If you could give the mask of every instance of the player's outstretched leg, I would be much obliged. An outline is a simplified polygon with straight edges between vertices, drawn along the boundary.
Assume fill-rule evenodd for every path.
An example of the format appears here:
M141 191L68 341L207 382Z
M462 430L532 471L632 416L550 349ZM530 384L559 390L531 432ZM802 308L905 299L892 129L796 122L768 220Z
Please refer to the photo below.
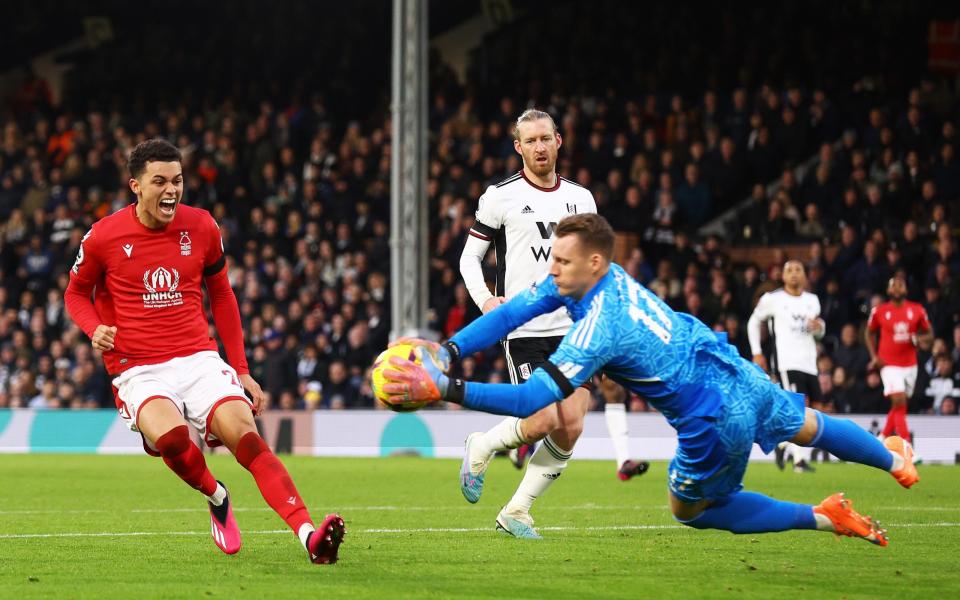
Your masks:
M804 425L792 441L801 445L817 447L827 451L842 460L868 465L890 472L902 486L908 488L915 484L919 479L913 460L912 450L907 442L894 435L882 442L850 420L832 417L813 409L807 408Z
M677 520L689 526L700 529L718 529L740 534L775 532L806 529L831 532L840 535L859 537L878 545L887 546L888 540L885 531L869 517L863 517L853 510L852 503L844 498L842 494L834 494L817 506L781 501L761 494L750 492L737 492L708 502L685 503L671 493L671 508Z
M301 496L288 472L257 432L248 403L244 402L223 402L211 417L211 430L233 453L238 463L250 472L267 504L283 519L299 539L313 562L320 564L331 564L336 562L338 549L345 532L342 519L337 515L328 515L318 530L315 526Z

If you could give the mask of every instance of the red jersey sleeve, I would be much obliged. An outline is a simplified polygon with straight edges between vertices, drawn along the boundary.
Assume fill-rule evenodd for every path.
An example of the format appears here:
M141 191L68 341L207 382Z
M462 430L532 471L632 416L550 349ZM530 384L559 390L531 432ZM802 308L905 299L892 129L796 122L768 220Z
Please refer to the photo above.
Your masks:
M206 255L204 262L204 277L208 277L222 270L225 265L225 258L223 244L219 227L215 220L210 215L207 231Z
M70 281L64 295L64 302L69 315L88 337L92 337L94 331L101 323L101 319L95 307L91 296L96 285L101 284L104 270L104 266L99 257L97 245L97 238L95 229L91 228L82 239L75 262L70 272Z
M930 331L931 327L928 316L925 309L921 306L919 306L919 315L917 323L917 332L923 332Z
M240 374L248 374L249 370L244 350L243 329L236 297L230 285L227 275L225 256L218 226L211 216L209 221L207 251L204 263L204 275L214 321L217 332L223 343L227 356L228 363Z
M880 324L878 316L878 312L877 307L872 308L868 319L867 328L872 331L880 330Z

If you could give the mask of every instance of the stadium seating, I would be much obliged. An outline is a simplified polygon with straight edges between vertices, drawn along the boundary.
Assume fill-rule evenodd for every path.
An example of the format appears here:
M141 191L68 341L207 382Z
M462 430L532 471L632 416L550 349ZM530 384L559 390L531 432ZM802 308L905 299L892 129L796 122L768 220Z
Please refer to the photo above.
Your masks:
M956 357L960 316L960 264L954 227L960 204L960 162L957 158L960 105L950 85L928 76L906 86L901 75L916 63L903 56L883 81L853 59L821 86L818 73L799 72L793 80L740 85L737 73L717 73L695 82L685 75L704 68L705 50L750 27L736 18L725 29L709 30L710 19L699 19L694 65L677 58L588 92L588 83L613 80L614 73L589 73L575 89L556 75L587 73L626 24L607 19L610 36L575 37L544 64L524 60L516 71L501 66L529 52L510 28L493 35L471 64L472 85L461 84L439 56L432 56L429 166L431 326L447 335L479 315L460 283L457 260L482 190L520 168L512 147L511 120L532 102L552 113L565 139L558 167L563 175L588 187L619 232L617 255L630 272L677 307L728 333L745 355L745 323L757 295L778 285L777 263L790 256L805 260L830 326L822 348L831 398L839 411L868 410L849 389L868 386L866 372L834 374L843 325L861 327L887 276L902 269L908 277L911 297L927 303L944 355ZM389 130L384 89L349 79L350 61L304 76L293 63L311 52L310 40L296 40L274 60L284 68L263 75L268 84L241 89L228 85L240 65L216 61L263 48L215 51L217 36L210 36L208 53L215 64L198 66L181 54L156 69L182 70L186 91L213 72L206 97L164 93L145 101L138 93L106 95L121 75L109 51L81 58L61 103L27 94L1 118L0 182L0 406L73 407L113 406L110 386L98 357L63 311L62 294L81 237L93 221L131 202L124 166L126 153L141 139L163 135L184 150L188 202L210 210L220 222L244 322L252 371L276 405L287 408L332 409L374 406L367 367L389 336ZM464 366L483 380L507 380L496 348ZM617 3L599 2L587 18L575 3L564 4L558 19L594 19L594 33ZM941 377L930 349L924 351L916 410L931 410L922 377ZM650 32L651 39L624 44L623 52L642 54L643 45L671 39L671 32ZM243 2L232 18L240 28L252 4ZM755 81L767 81L762 62L752 57ZM864 245L873 245L876 261L864 259ZM765 29L748 46L763 48ZM119 47L132 50L137 42L121 37ZM528 15L511 28L534 27ZM780 57L792 66L804 62L794 57ZM871 52L871 37L856 52Z

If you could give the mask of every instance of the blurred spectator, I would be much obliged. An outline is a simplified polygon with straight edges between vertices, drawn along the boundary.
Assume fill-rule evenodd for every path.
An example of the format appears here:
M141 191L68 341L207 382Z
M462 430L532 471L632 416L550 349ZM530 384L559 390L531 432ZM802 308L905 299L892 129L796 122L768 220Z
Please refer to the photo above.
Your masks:
M957 400L960 396L960 375L954 372L954 363L949 354L940 354L935 356L935 369L928 384L922 392L923 396L920 406L936 414L956 414Z
M836 367L844 369L845 373L855 380L861 380L865 375L867 366L870 361L870 356L862 342L862 337L859 333L856 325L847 322L842 328L839 345L832 354Z

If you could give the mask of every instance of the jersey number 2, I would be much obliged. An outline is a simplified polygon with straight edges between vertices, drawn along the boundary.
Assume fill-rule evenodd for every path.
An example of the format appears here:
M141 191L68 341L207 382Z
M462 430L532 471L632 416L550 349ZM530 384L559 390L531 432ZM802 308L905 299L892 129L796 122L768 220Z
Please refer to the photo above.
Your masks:
M228 377L231 381L232 385L239 387L242 387L233 373L227 370L222 370L222 373Z

